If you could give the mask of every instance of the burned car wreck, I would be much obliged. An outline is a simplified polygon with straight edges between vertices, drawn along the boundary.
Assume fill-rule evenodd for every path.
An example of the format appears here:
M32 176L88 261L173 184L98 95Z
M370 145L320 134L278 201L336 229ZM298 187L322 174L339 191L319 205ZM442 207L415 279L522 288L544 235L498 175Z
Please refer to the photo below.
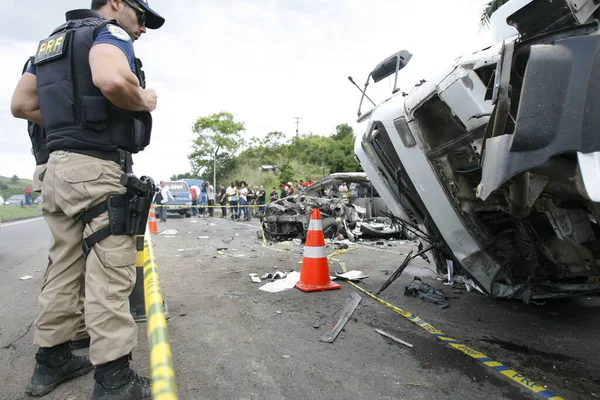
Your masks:
M261 219L262 228L266 238L270 240L284 240L296 238L305 239L312 210L317 207L321 211L325 238L338 238L342 236L352 241L362 238L401 238L414 239L414 234L399 221L386 216L390 211L375 190L366 174L357 173L335 173L313 184L296 194L275 201L268 204ZM346 198L337 190L344 181L347 185L348 193Z
M446 273L450 261L455 273L471 277L487 295L502 298L518 298L530 301L600 292L600 90L600 33L597 2L564 0L512 0L497 10L491 20L500 36L496 45L462 57L433 79L423 80L408 94L395 88L390 98L363 114L359 105L359 122L368 121L364 135L356 139L355 154L376 188L398 219L419 229L434 247L433 256L439 273ZM409 52L400 52L379 64L368 77L376 82L399 72L411 58Z

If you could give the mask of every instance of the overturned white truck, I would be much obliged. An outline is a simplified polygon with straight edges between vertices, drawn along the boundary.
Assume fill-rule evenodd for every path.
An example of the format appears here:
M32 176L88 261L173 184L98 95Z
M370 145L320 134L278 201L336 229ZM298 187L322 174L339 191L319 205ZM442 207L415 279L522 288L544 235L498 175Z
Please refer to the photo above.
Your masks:
M594 0L512 0L499 9L491 18L492 29L499 39L496 45L462 57L434 78L420 81L408 94L394 87L392 96L365 113L361 112L363 100L369 95L363 92L358 121L367 123L364 135L357 138L355 154L378 192L397 216L425 233L431 244L438 271L445 274L448 260L453 261L455 273L469 275L490 297L519 298L528 301L600 292L600 35L598 2ZM397 74L412 57L407 51L401 51L379 64L369 75L366 85Z

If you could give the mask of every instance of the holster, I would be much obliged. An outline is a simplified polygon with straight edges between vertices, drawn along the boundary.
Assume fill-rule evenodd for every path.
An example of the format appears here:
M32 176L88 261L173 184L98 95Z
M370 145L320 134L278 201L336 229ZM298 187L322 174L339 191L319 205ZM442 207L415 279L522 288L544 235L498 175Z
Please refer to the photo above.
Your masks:
M125 194L110 194L105 201L93 207L81 215L80 220L84 226L98 216L105 212L108 212L109 224L84 239L83 246L83 253L86 258L95 244L111 235L144 235L152 199L155 190L155 186L152 178L143 176L140 180L133 173L123 173L119 182L128 189ZM143 250L143 240L141 247L138 240L137 246L137 250Z

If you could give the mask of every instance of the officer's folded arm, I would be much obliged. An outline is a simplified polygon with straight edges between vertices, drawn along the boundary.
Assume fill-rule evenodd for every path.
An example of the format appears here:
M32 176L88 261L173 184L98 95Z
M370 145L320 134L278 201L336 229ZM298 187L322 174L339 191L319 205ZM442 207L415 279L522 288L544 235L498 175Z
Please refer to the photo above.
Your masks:
M100 89L104 96L116 106L123 109L133 111L153 111L156 107L156 92L152 89L144 89L140 87L138 77L131 71L126 57L121 49L111 44L97 44L90 49L89 60L94 85Z
M28 72L26 72L21 77L16 87L11 100L11 112L14 117L29 120L42 125L41 113L40 113L37 90L37 79L35 75Z

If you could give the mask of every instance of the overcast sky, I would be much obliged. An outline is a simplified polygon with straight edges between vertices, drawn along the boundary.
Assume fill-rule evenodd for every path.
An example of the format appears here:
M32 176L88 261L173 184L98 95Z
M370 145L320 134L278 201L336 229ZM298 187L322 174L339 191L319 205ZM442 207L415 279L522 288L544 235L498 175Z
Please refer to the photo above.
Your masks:
M289 139L295 134L295 116L301 117L300 133L331 134L339 123L350 123L359 135L361 126L355 122L360 93L346 78L350 75L362 86L368 74L381 60L402 49L410 51L414 56L399 78L399 87L409 89L419 79L428 77L460 55L476 51L490 44L488 32L479 30L479 15L486 0L435 0L421 1L393 0L290 0L286 1L264 0L223 1L209 0L149 0L150 5L167 19L165 25L157 31L150 31L135 43L136 55L143 60L148 85L158 92L158 109L153 113L154 123L151 144L144 152L134 156L134 172L139 175L151 175L155 180L168 179L172 174L187 172L190 168L187 156L193 136L191 127L197 117L228 110L247 125L246 136L262 136L271 131L283 131ZM22 1L4 0L0 23L0 51L2 55L0 89L0 175L31 178L35 164L24 121L13 118L10 113L10 99L26 58L34 53L38 42L64 21L64 12L70 9L89 7L90 1L64 0L43 1L30 0L25 7ZM368 88L375 102L383 100L390 90L390 82L383 81Z

